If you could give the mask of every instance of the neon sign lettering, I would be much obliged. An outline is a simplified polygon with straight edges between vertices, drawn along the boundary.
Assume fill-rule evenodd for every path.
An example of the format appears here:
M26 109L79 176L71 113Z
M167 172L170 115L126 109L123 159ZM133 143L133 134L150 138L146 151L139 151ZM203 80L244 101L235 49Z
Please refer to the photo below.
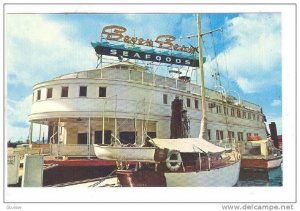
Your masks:
M188 47L184 45L181 46L177 44L173 43L176 39L174 36L170 35L159 35L154 41L150 39L147 39L135 37L131 37L123 34L128 30L124 27L115 25L108 25L110 26L106 26L102 29L101 36L104 38L108 40L116 41L120 41L126 43L134 45L141 45L150 47L154 47L172 50L184 52L192 54L193 53L195 53L196 49L192 47ZM156 45L153 44L156 43Z

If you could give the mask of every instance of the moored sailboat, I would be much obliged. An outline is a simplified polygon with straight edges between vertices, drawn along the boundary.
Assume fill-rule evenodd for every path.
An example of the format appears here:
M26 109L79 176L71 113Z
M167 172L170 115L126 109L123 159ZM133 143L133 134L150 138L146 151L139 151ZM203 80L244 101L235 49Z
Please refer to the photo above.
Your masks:
M240 155L237 148L231 148L228 151L224 148L215 145L205 140L206 138L206 110L205 97L201 97L202 107L202 118L199 138L165 139L152 139L151 144L161 149L167 148L169 151L167 158L162 162L144 166L142 165L138 168L127 170L119 170L116 172L122 186L138 187L153 186L199 187L210 186L232 186L236 184L238 180L240 168ZM202 41L200 17L198 13L197 19L198 37L199 63L201 82L201 96L205 96L204 89L204 76L202 50Z
M238 152L233 150L226 151L226 150L202 139L196 138L186 138L182 139L153 139L152 143L159 148L163 148L168 147L170 150L165 161L152 165L141 166L139 169L120 170L116 172L122 186L140 187L151 186L185 187L234 186L238 180L240 168L240 156Z

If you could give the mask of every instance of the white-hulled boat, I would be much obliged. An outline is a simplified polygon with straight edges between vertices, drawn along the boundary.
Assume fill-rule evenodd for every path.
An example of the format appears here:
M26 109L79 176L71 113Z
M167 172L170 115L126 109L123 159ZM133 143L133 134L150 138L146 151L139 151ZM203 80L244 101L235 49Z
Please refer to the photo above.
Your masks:
M97 158L104 160L108 160L132 162L141 162L154 163L160 160L164 157L166 158L165 153L166 155L165 150L158 149L157 147L142 147L130 145L124 146L99 145L95 144L94 145L94 151Z
M239 178L240 166L240 161L237 161L232 163L225 167L218 168L212 169L208 171L195 172L184 172L180 174L168 173L165 174L167 186L170 187L230 187L234 186L237 182Z
M180 187L210 187L217 186L228 187L233 186L238 182L240 167L240 154L234 150L227 151L223 148L215 145L202 139L196 138L186 138L182 139L153 139L152 143L159 148L168 148L169 152L166 160L157 164L152 166L148 165L139 169L123 170L116 171L122 186L136 187L155 186Z

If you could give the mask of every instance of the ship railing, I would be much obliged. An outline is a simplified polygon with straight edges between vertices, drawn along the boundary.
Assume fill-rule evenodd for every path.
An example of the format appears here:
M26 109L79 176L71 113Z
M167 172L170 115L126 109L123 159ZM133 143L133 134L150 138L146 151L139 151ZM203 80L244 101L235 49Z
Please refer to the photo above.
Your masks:
M24 158L26 154L32 155L37 154L43 154L41 148L33 148L30 147L26 148L15 148L8 150L8 155L13 155L18 154L20 157L21 162L23 162Z
M32 150L39 150L39 154L43 154L45 155L50 154L50 144L32 144L31 147Z

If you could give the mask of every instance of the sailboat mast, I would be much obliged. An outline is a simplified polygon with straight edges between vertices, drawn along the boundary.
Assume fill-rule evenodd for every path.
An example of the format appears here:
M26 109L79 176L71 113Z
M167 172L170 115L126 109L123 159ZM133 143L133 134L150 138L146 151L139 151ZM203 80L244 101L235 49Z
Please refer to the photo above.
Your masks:
M197 29L198 45L198 49L199 55L198 53L199 59L200 77L201 94L202 112L202 116L200 130L199 138L204 139L208 138L207 137L206 134L207 127L206 108L205 95L204 76L203 62L202 45L201 25L200 15L198 12L197 17Z

